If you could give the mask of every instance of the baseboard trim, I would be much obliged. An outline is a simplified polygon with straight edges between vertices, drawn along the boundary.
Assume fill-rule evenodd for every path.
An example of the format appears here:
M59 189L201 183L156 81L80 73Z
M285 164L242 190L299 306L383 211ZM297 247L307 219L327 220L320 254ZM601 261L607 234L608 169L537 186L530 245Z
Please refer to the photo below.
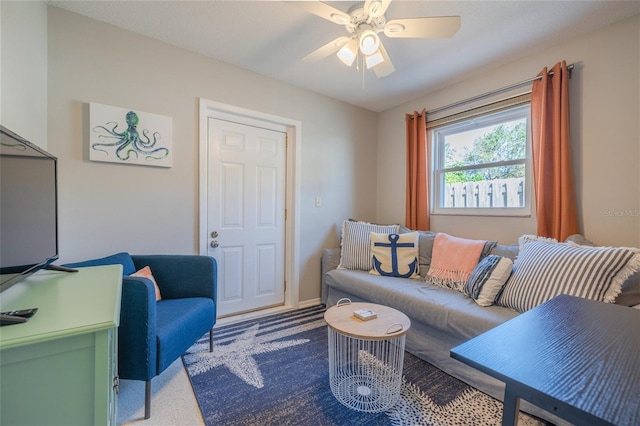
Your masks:
M297 306L289 305L283 305L260 310L243 313L236 315L217 319L215 326L221 326L232 324L239 322L271 315L314 306L320 305L320 298L317 298L299 302ZM213 338L215 339L215 333ZM215 327L214 328L214 334L215 332Z
M300 302L299 303L297 309L305 308L313 306L316 306L321 304L321 299L319 298L315 298L317 299L312 299Z

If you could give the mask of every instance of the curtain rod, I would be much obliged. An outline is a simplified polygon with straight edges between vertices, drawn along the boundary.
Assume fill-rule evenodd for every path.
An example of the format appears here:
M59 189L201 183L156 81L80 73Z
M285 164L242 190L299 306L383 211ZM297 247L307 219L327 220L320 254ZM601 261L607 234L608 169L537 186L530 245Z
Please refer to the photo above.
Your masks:
M441 107L428 111L426 111L426 115L433 114L440 112L462 105L507 91L533 82L542 78L542 76L538 76L533 78L498 89L479 95L460 101ZM569 78L571 78L572 71L574 67L574 64L571 64L566 67L569 73ZM548 75L553 76L554 72L549 70Z

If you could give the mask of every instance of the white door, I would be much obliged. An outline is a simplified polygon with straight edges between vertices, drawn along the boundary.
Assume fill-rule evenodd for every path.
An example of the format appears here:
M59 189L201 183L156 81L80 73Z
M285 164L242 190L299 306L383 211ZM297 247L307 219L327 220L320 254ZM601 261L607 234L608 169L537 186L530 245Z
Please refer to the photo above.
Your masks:
M208 118L208 218L208 254L216 258L218 265L217 309L219 317L284 304L285 214L286 162L286 132L212 118Z

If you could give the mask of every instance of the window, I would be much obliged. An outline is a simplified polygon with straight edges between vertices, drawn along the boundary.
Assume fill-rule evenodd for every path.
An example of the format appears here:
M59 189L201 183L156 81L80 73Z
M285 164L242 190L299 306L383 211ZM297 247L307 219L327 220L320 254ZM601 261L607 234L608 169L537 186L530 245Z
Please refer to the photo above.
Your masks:
M497 112L460 119L451 124L445 124L433 129L430 134L433 145L433 214L494 215L521 216L530 214L530 147L529 126L530 108L528 104Z

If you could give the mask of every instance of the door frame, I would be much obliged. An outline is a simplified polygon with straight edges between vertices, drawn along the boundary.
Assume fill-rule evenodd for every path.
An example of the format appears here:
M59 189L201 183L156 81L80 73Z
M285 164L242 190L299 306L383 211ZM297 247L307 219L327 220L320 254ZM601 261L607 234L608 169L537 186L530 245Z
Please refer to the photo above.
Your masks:
M299 231L300 168L301 121L291 119L218 102L199 98L199 215L198 238L198 254L207 255L208 233L207 225L208 209L208 119L212 118L232 121L242 124L281 130L284 126L287 137L286 161L285 208L287 213L285 223L285 268L284 272L285 286L284 305L256 312L239 315L233 318L241 319L288 310L299 308L299 252L300 248Z

